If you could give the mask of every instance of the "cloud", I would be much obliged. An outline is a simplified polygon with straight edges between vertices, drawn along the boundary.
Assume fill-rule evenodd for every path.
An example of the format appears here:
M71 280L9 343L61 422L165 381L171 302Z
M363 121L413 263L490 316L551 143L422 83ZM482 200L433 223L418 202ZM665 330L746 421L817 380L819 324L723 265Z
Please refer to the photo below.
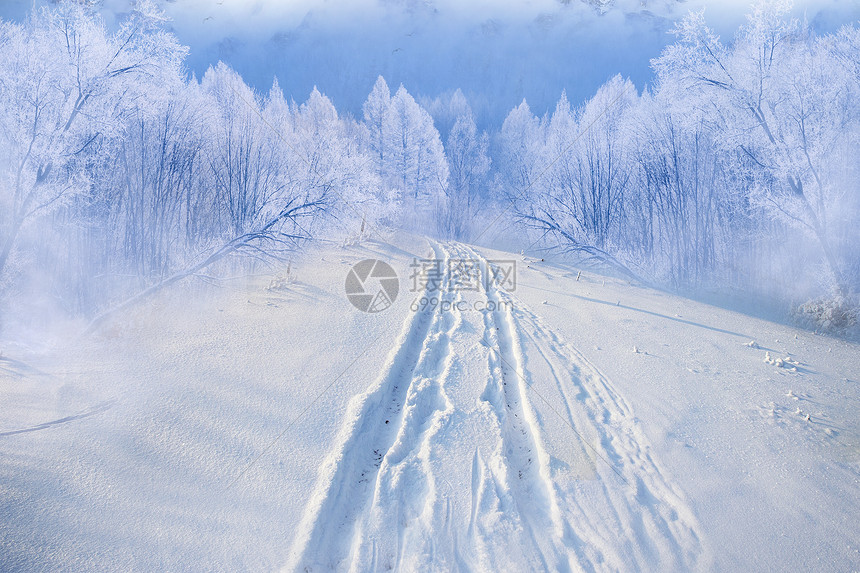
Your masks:
M630 77L640 89L652 78L649 63L672 38L667 32L688 10L705 8L707 21L725 38L731 38L751 5L747 0L532 0L528 2L502 2L495 0L158 0L179 40L191 48L188 65L199 76L220 59L230 64L254 87L265 92L276 75L286 94L302 101L316 85L343 108L359 115L362 101L378 75L383 74L394 86L402 82L413 93L432 96L462 87L480 117L496 122L525 96L538 113L551 108L563 89L575 103L588 97L607 79L617 73ZM860 3L831 0L797 0L794 12L825 31L860 18ZM103 0L102 11L109 23L130 9L132 0ZM0 16L25 13L32 0L5 0L0 8Z

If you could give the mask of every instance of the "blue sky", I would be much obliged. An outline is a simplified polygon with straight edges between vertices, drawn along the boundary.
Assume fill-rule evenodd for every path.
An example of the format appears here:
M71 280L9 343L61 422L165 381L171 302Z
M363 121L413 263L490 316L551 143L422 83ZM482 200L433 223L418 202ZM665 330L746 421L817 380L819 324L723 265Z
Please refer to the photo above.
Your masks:
M361 105L377 76L384 75L394 90L401 83L418 96L432 97L461 88L470 100L483 123L499 123L506 112L525 97L537 114L551 109L564 89L572 102L581 102L616 72L631 78L640 90L652 78L649 63L673 37L667 32L688 10L705 8L708 21L725 37L731 36L749 9L749 1L734 0L536 0L512 2L476 0L157 0L169 17L179 40L191 47L188 65L198 76L219 59L231 64L255 88L266 91L276 75L286 94L302 102L315 84L335 102L339 109L360 114ZM860 0L797 0L794 12L824 32L860 19ZM19 18L34 0L0 0L0 17ZM131 0L102 0L102 10L108 22L128 9Z

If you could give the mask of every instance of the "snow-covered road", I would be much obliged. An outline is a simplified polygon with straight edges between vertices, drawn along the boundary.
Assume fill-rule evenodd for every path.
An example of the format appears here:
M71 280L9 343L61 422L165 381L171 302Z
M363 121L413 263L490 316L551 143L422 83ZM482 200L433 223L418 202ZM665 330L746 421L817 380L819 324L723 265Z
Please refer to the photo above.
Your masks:
M521 301L483 277L480 292L462 292L446 275L435 296L452 304L428 306L408 316L378 380L365 393L354 398L305 513L294 548L292 569L521 571L532 570L677 570L706 569L709 558L696 520L678 489L655 458L629 406L606 378ZM479 261L483 273L492 264L474 250L459 244L434 244L435 257L448 269L450 261ZM534 377L523 346L527 345L539 356L548 376Z

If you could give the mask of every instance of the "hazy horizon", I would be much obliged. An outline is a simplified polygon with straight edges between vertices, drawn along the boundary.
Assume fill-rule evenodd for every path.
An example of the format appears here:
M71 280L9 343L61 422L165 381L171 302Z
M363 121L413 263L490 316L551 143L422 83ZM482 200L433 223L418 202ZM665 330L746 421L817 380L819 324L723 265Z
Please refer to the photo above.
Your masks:
M239 72L248 84L265 94L276 76L286 97L303 102L315 85L332 100L338 109L360 117L362 102L380 74L394 87L402 83L417 97L432 98L461 89L469 100L482 127L500 124L506 114L525 98L538 116L552 110L563 90L575 105L587 100L607 79L617 74L630 78L640 92L653 77L650 63L674 37L670 29L690 10L705 9L709 25L728 39L744 20L751 2L733 0L729 2L690 1L546 0L519 3L457 2L450 0L351 0L335 4L324 0L240 2L236 0L157 0L179 41L191 49L185 64L199 79L210 65L223 61ZM793 12L796 17L806 18L817 32L828 32L860 19L860 2L823 2L797 1ZM0 6L0 18L19 19L42 0L9 0ZM130 7L132 0L103 0L101 11L109 25Z

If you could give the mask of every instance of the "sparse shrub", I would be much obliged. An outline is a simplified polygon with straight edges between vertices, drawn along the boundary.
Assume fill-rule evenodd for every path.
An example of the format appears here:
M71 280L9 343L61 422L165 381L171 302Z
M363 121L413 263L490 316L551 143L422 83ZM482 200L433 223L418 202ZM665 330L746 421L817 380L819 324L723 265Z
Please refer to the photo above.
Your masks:
M295 282L295 274L292 268L292 265L290 261L285 271L275 276L271 281L266 290L273 291L287 290L291 284Z
M860 306L855 298L838 294L813 299L797 306L793 311L794 318L801 326L818 331L825 332L842 336L858 334L858 324L860 324Z

